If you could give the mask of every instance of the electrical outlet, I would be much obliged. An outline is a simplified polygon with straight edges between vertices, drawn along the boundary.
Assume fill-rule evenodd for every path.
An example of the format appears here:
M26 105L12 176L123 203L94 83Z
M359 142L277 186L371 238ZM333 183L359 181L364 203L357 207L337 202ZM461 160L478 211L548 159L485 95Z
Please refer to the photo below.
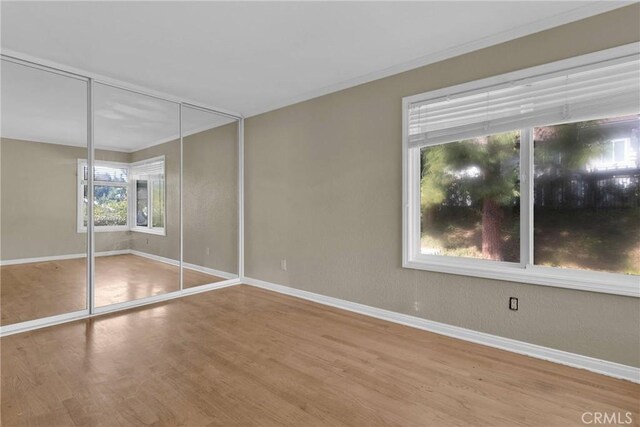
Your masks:
M206 249L206 255L209 256L210 254L210 249L208 246Z
M419 301L414 301L414 307L413 307L416 312L420 310L420 305Z
M281 262L281 270L286 271L287 269L287 263L286 259L282 259Z
M511 297L509 299L509 309L513 311L518 311L518 299L519 298Z

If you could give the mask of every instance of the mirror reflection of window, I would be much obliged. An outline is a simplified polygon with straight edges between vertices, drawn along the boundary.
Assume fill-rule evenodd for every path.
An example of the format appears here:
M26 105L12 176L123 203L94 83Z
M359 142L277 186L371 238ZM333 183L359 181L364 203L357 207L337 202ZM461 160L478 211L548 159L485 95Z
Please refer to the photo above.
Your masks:
M136 180L136 226L141 226L148 227L148 188L146 180Z
M148 159L131 164L131 174L135 183L135 217L133 231L150 232L164 234L165 212L165 157L161 157Z
M96 169L101 180L104 172L100 166L116 162L121 163L123 182L109 181L109 188L112 193L120 185L126 188L126 200L121 198L120 220L123 225L121 229L109 229L98 226L99 216L95 216L96 223L95 296L97 308L147 298L179 291L181 279L180 268L180 168L181 162L180 139L180 104L122 89L96 83L94 87L94 137ZM96 202L103 200L96 195Z
M94 166L94 226L96 231L128 230L128 196L129 192L128 165L124 164L105 162L97 162ZM87 207L88 199L87 190L88 182L87 163L85 159L79 159L78 164L78 176L82 178L78 183L80 196L78 201L80 213L78 217L78 232L86 232L87 222Z

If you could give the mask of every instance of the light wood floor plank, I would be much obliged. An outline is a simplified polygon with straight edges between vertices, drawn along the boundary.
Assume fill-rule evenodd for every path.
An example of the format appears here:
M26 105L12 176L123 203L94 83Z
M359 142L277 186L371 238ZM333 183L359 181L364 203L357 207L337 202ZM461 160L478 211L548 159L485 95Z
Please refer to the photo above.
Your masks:
M247 286L236 286L128 311L1 338L2 425L94 426L133 425L230 425L431 426L468 425L491 426L580 426L583 411L631 412L636 426L639 419L640 385L418 330Z
M0 324L5 325L86 309L86 259L75 259L0 266ZM96 307L129 301L179 290L179 267L132 254L95 257ZM221 281L226 279L197 271L184 269L184 287L188 288Z

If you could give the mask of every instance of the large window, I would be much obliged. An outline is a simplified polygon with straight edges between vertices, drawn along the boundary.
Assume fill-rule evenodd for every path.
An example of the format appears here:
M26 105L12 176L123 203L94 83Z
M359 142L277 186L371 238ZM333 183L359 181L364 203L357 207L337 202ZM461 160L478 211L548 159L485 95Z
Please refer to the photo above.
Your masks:
M629 295L640 296L640 62L636 46L591 55L406 98L404 102L404 238L403 263L405 267Z
M101 161L95 161L93 186L94 192L94 226L96 231L124 231L128 230L165 235L165 160L162 156L134 163L121 163ZM78 232L87 232L88 170L86 160L78 160Z

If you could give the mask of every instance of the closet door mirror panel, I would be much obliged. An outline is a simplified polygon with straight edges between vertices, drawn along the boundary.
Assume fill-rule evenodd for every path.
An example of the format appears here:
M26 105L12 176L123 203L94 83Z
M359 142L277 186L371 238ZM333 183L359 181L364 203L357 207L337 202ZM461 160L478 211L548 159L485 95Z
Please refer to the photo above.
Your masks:
M183 106L182 118L183 140L183 213L184 217L183 230L184 234L183 251L183 287L189 288L218 282L238 277L238 121L209 111Z
M95 276L95 306L100 307L180 291L180 104L97 83L94 86L94 139L95 153L94 186Z
M87 234L76 226L82 199L79 189L78 161L88 158L88 81L41 67L35 67L3 59L1 63L1 77L0 190L0 258L1 326L87 310L88 281Z

